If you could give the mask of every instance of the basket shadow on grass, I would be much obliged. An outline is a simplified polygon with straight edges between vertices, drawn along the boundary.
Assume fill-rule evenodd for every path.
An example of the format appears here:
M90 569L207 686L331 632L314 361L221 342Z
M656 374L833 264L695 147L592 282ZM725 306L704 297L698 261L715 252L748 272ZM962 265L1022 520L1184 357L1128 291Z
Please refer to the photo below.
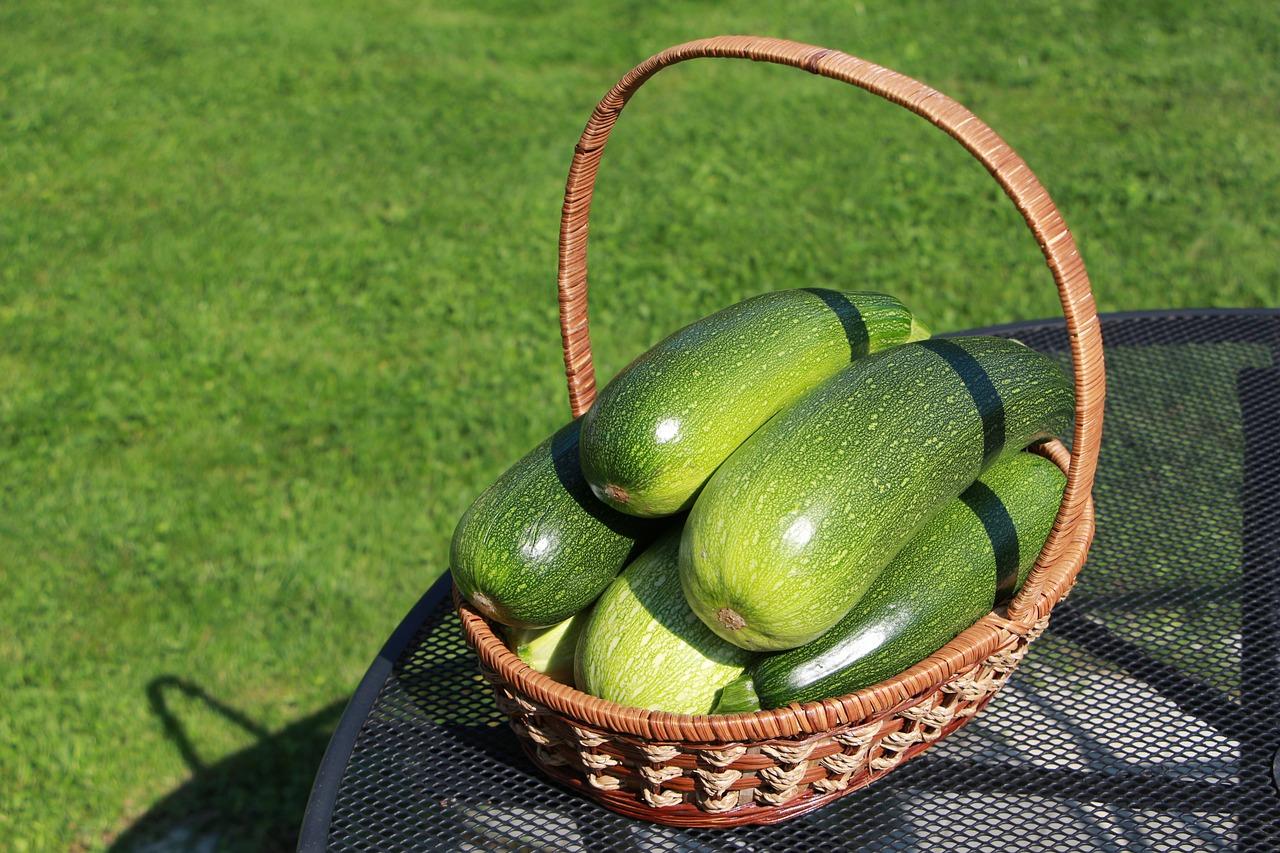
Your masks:
M338 701L273 733L237 710L218 700L198 685L175 675L163 675L152 680L146 689L150 707L193 775L191 779L174 790L133 824L111 846L111 851L227 850L283 851L295 849L298 827L315 773L345 702ZM170 705L170 697L176 694L199 704L258 739L253 745L212 764L203 761L188 727Z

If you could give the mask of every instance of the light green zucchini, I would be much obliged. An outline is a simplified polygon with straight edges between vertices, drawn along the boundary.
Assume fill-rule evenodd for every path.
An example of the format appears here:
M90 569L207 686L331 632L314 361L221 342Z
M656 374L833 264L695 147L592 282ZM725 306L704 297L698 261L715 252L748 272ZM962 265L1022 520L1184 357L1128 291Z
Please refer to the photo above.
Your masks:
M1073 410L1072 384L1053 360L1016 342L996 338L972 337L911 342L857 360L765 425L718 469L698 498L687 521L681 551L681 583L693 611L719 635L749 650L779 650L797 647L827 631L849 611L921 525L970 485L996 457L1063 431Z
M633 561L599 598L581 634L576 656L575 679L578 688L595 696L628 706L679 713L706 714L714 707L720 687L741 674L752 655L716 636L691 612L680 590L677 560L681 532L677 528L664 535Z
M584 473L597 497L619 510L639 516L661 516L683 511L716 468L765 421L855 358L929 333L896 298L882 294L810 288L767 293L742 301L675 332L624 368L602 391L582 420L581 460Z
M725 688L716 713L752 711L848 694L899 674L933 653L1021 588L1050 531L1063 495L1065 476L1053 462L1027 452L1004 455L959 497L947 503L894 558L854 607L830 630L802 647L761 657L747 674Z

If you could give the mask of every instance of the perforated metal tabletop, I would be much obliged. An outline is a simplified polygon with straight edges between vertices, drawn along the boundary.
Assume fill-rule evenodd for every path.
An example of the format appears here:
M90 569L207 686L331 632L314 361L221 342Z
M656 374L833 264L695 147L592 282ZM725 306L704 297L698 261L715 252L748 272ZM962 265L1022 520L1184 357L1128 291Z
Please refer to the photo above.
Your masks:
M1275 780L1280 742L1280 416L1280 311L1204 311L1104 316L1109 398L1097 481L1098 535L1081 579L1007 686L976 721L871 787L786 824L721 831L662 828L619 817L546 781L523 757L461 637L449 604L447 576L434 585L393 634L352 699L324 757L302 827L300 850L764 851L813 850L1280 850L1280 799ZM1063 324L1049 321L989 329L1067 359Z

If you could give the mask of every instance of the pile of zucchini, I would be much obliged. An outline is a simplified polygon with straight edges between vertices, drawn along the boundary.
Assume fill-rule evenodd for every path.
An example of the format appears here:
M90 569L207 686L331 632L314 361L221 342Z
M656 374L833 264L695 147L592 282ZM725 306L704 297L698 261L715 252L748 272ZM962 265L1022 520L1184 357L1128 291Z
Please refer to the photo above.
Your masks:
M462 516L452 540L450 564L458 589L476 609L504 627L511 646L531 667L601 698L636 707L693 714L750 711L841 695L889 678L928 656L1018 590L1047 537L1066 482L1057 466L1025 448L1065 430L1073 409L1072 383L1055 362L1017 342L989 337L932 338L902 303L888 295L812 288L767 293L744 301L681 329L632 362L604 388L587 413L557 432L506 471Z

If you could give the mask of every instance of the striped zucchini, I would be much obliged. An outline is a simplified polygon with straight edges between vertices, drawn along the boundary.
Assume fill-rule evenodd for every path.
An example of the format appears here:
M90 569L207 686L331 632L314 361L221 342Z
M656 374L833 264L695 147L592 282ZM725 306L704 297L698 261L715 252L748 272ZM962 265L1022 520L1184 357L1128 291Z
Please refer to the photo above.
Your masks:
M893 559L858 603L829 631L801 647L760 658L749 672L724 689L716 713L751 711L847 694L897 675L932 654L1020 588L1048 536L1061 501L1066 477L1050 460L1027 452L1004 455L959 497L948 502Z
M766 420L856 357L929 333L896 298L882 294L813 289L770 292L742 301L675 332L624 368L602 391L582 420L581 461L585 475L598 498L622 511L639 516L663 516L684 510L715 469Z
M715 705L720 687L741 674L752 655L714 635L690 610L681 593L677 561L681 531L676 528L663 536L632 562L598 599L582 631L575 661L575 678L578 688L593 695L628 706L679 713L706 714Z
M946 502L960 494L1001 452L1014 451L1065 429L1073 407L1072 385L1055 362L1017 342L987 336L911 342L855 361L766 425L724 463L704 488L687 521L681 551L681 580L688 602L703 621L725 639L752 650L782 650L802 645L828 630L845 615L918 528Z

